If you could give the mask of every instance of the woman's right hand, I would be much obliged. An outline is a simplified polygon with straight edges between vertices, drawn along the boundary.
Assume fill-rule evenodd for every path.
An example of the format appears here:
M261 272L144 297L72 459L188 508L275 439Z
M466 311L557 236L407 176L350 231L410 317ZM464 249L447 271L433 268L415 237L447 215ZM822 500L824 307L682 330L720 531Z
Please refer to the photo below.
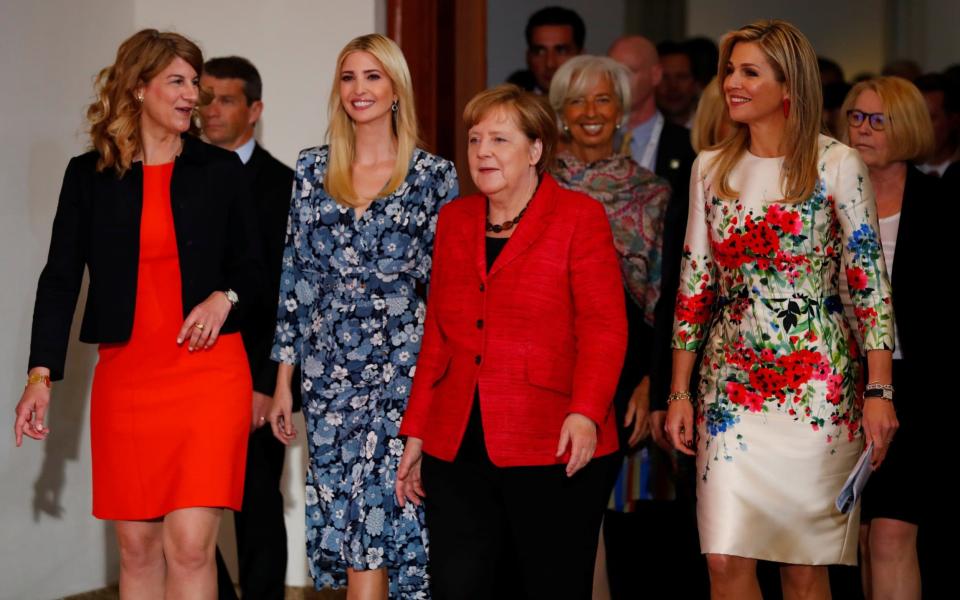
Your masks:
M270 409L267 415L273 434L282 444L287 445L296 438L296 431L292 421L292 394L289 381L285 382L279 376Z
M675 449L680 452L692 456L696 455L693 449L693 409L692 402L687 399L677 399L669 403L664 428L670 441Z
M408 437L405 443L404 451L397 472L395 486L395 494L399 505L403 508L408 500L419 507L425 494L422 486L421 473L422 451L423 440L420 438Z
M15 410L16 417L14 427L16 446L20 448L24 434L33 439L44 440L50 431L44 424L45 419L51 396L51 390L44 383L33 383L25 387L20 400ZM44 374L49 376L49 371L45 369L41 371L31 371L31 374Z

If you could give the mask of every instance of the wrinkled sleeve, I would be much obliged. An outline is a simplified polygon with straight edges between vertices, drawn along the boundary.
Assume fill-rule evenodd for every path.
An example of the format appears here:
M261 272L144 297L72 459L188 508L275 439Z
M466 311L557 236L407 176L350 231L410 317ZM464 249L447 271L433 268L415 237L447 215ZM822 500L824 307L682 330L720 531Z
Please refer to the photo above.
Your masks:
M842 237L842 261L859 329L865 350L894 349L894 326L891 290L879 237L879 226L874 194L866 167L855 150L848 150L839 162L833 198L834 211L839 224Z
M298 364L302 357L301 346L314 321L320 318L316 305L320 291L317 274L305 268L298 250L306 244L310 244L311 232L320 225L319 216L311 203L312 181L309 176L313 168L314 154L304 150L298 159L290 205L282 264L277 313L277 323L271 354L271 360L288 364Z
M701 162L704 156L700 154L693 165L690 185L689 211L674 318L672 348L681 350L696 351L703 342L712 314L716 295L717 277L711 244L709 226L706 216L706 194Z

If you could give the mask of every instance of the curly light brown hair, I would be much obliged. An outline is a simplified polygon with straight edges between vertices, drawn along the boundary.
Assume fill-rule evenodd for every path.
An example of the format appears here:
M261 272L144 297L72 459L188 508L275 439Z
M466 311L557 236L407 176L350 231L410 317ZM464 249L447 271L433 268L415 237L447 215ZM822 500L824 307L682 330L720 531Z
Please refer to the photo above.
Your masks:
M192 66L198 74L202 72L203 62L202 52L196 44L180 34L148 29L136 33L120 45L114 64L101 70L95 80L96 100L88 107L86 115L90 126L91 145L98 153L97 171L101 172L112 167L120 178L130 167L134 158L141 150L140 126L141 104L136 97L137 89L144 85L164 69L177 57L181 58ZM195 121L191 121L190 133L199 135L199 127Z

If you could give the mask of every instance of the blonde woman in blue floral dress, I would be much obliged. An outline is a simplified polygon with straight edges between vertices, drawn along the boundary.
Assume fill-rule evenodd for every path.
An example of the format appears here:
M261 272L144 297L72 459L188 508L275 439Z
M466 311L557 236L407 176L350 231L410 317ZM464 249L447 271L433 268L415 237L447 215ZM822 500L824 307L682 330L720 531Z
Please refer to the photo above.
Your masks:
M373 34L354 39L339 54L330 104L329 145L302 151L298 159L284 257L273 359L281 362L270 420L275 437L288 444L293 438L290 385L295 363L302 366L301 386L309 456L306 484L307 558L316 588L349 586L351 599L428 598L426 534L422 509L410 503L401 509L393 494L397 466L405 446L397 434L407 403L424 324L425 304L416 290L429 282L434 234L439 208L459 193L454 165L415 147L417 130L409 71L399 47L385 37Z
M690 210L674 331L674 366L666 429L677 450L698 456L698 525L715 598L759 599L756 560L779 561L785 598L830 598L826 564L856 564L859 509L842 514L833 502L867 442L874 443L873 464L880 465L897 424L891 402L879 396L890 392L893 339L890 288L878 240L877 212L867 170L856 151L818 133L821 103L816 57L807 39L789 23L764 20L728 34L722 43L719 79L736 134L698 156L691 179ZM858 350L845 319L837 287L841 275L850 281L868 362L866 401L858 390ZM699 388L694 399L688 386L697 348L705 347Z

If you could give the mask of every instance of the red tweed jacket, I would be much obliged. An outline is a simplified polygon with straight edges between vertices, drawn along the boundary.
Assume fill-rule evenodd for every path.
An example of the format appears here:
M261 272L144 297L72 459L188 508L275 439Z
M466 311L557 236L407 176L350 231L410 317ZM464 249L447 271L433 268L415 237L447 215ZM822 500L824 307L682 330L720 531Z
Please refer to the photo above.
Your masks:
M487 453L496 466L538 466L566 462L568 457L555 457L562 423L569 413L581 413L598 424L597 457L616 451L618 443L611 403L624 357L627 334L623 286L609 223L601 204L580 193L562 189L546 174L521 222L487 274L485 251L486 200L480 194L459 199L441 209L436 236L425 333L416 368L412 392L399 434L424 439L424 452L443 460L453 461L466 428L478 384Z

